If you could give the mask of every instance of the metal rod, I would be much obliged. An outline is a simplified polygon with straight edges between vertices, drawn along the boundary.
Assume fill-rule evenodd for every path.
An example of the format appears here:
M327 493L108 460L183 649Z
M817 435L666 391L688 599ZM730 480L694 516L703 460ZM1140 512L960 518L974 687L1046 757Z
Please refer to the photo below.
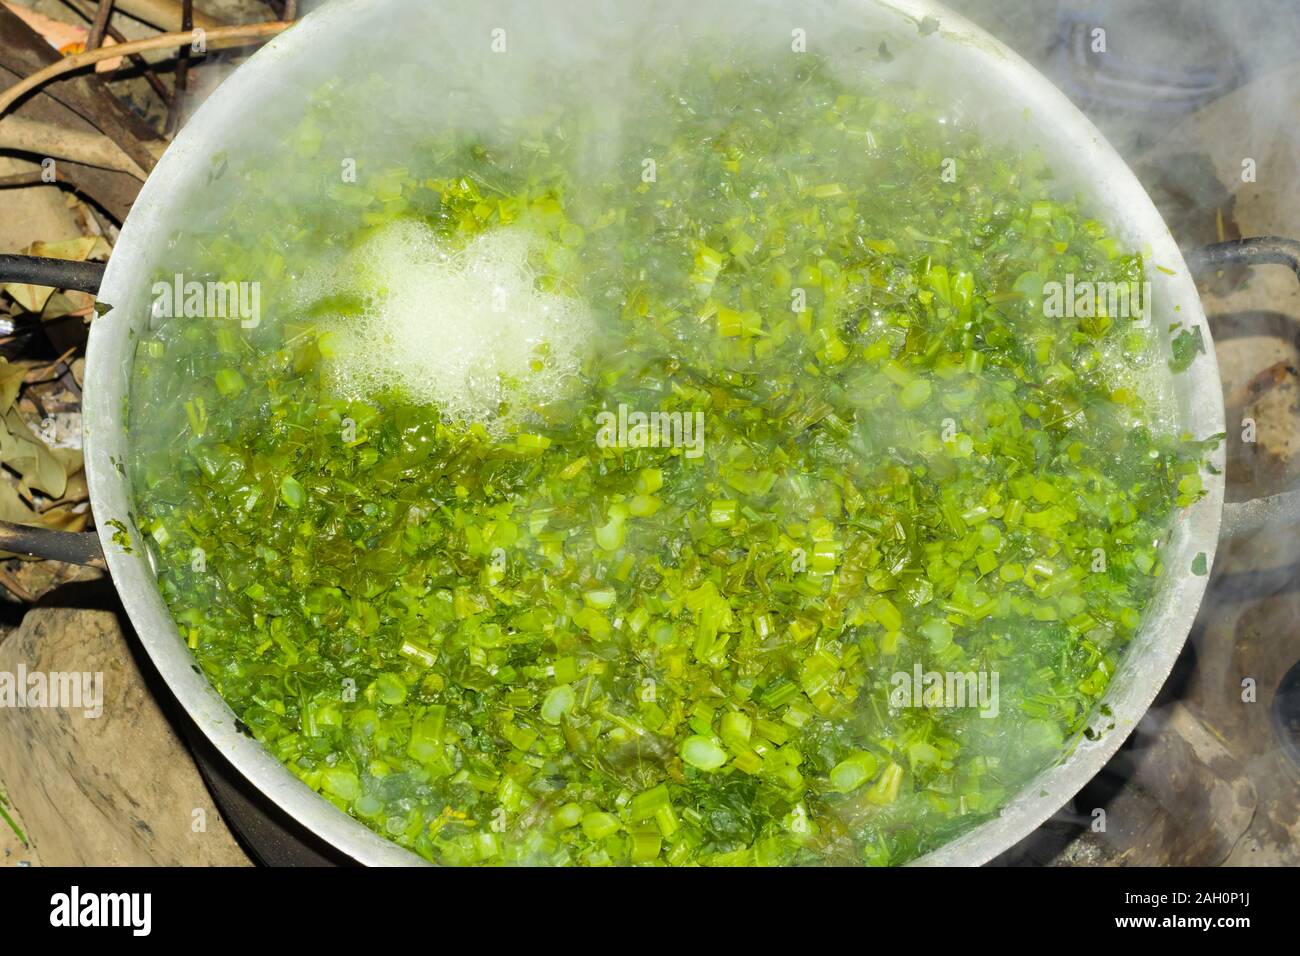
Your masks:
M1193 250L1188 257L1188 265L1193 273L1202 273L1234 265L1278 264L1287 266L1300 278L1300 241L1274 236L1260 236L1220 242Z
M89 532L67 532L0 521L0 551L4 551L85 566L107 568L97 533Z
M97 293L102 282L106 266L102 263L67 260L47 257L0 254L0 282L15 282L92 293Z
M1275 529L1288 526L1300 525L1300 490L1290 490L1266 497L1240 502L1228 502L1224 504L1221 536L1228 538L1257 533L1267 528Z
M1260 236L1222 242L1196 249L1187 257L1188 264L1193 273L1200 273L1234 265L1253 266L1263 264L1278 264L1288 266L1300 280L1300 241L1275 236ZM1300 524L1300 490L1292 490L1243 502L1230 502L1224 504L1221 534L1228 538L1257 532L1265 528Z

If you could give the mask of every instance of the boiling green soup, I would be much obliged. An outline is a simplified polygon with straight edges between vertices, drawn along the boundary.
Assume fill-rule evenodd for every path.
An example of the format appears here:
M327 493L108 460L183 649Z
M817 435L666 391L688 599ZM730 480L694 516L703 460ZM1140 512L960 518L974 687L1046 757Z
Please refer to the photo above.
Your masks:
M182 226L160 258L154 317L138 344L130 406L136 522L156 556L161 592L203 671L253 735L309 787L375 831L439 864L896 864L917 857L986 819L1084 734L1162 573L1162 546L1175 511L1200 497L1202 444L1182 440L1162 418L1168 363L1151 325L1098 306L1067 317L1050 307L1055 281L1142 283L1145 266L1032 154L985 136L911 88L841 80L810 54L645 74L624 124L558 99L543 112L473 136L429 121L417 149L357 156L342 116L353 91L327 85L269 151L219 156L211 181L228 189L217 213ZM187 294L182 281L256 283L258 311L215 318Z

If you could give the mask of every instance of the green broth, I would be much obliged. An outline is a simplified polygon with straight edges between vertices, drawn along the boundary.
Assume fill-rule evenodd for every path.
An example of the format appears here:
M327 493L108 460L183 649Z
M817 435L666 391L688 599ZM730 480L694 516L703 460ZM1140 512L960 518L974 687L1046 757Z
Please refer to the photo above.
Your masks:
M601 117L562 102L486 141L431 129L411 155L363 164L357 183L338 183L346 90L326 88L272 157L224 160L239 189L213 221L183 228L157 273L266 280L266 318L255 330L214 319L163 319L139 344L131 404L136 518L157 554L161 591L204 672L259 741L312 788L374 830L444 864L890 864L908 861L986 819L1084 733L1163 570L1161 547L1176 509L1199 498L1202 445L1183 441L1157 415L1164 364L1152 330L1118 318L1046 318L1042 283L1071 273L1099 281L1141 281L1144 265L1058 185L1041 158L989 141L910 89L839 79L812 55L644 75L624 130L603 138ZM502 227L528 231L537 287L583 302L595 325L565 393L531 404L526 381L503 383L504 401L479 421L457 418L394 387L363 394L339 388L340 339L377 289L301 301L306 268L345 269L349 253L396 224L415 222L453 250ZM621 447L597 439L601 412L702 414L701 447ZM901 706L890 694L916 671L998 676L997 716L970 706Z

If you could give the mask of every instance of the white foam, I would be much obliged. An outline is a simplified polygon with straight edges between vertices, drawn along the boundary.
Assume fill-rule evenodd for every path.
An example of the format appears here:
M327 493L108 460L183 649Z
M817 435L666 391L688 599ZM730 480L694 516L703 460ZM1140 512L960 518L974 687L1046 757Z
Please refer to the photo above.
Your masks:
M309 278L303 285L310 300L346 292L362 296L367 304L360 316L325 318L326 326L337 335L335 354L328 365L332 388L351 398L365 398L385 389L397 389L415 403L436 406L447 420L483 423L498 432L520 422L516 415L527 407L557 399L572 387L580 366L580 348L590 337L591 317L584 303L572 296L540 289L531 261L539 241L522 227L503 227L487 231L460 248L451 248L420 221L403 221L384 228L347 257L328 277Z

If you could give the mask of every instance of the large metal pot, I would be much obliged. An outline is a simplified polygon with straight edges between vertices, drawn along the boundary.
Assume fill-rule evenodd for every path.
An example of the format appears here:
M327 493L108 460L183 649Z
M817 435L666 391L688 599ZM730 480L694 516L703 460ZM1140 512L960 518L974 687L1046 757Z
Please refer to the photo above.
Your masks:
M411 864L423 861L359 824L307 788L240 727L232 711L199 672L161 598L147 548L123 549L109 520L125 521L132 541L144 540L131 524L132 497L127 479L114 463L125 459L128 438L123 417L136 340L130 327L147 321L147 309L129 308L149 286L148 250L163 239L162 219L177 196L188 195L213 154L223 148L224 132L255 120L258 98L280 88L293 63L364 30L378 0L336 0L267 45L225 82L182 131L147 182L117 244L101 287L100 300L119 306L96 320L90 334L84 406L86 467L104 558L140 640L175 696L220 753L264 795L318 836L363 864ZM821 5L804 18L814 41L819 31L852 28L887 39L894 57L922 57L941 89L954 91L1020 139L1043 149L1056 170L1095 202L1116 231L1147 255L1157 308L1156 322L1166 348L1171 316L1212 340L1192 276L1165 223L1129 168L1065 96L1013 52L970 23L931 0L848 0ZM1213 457L1218 472L1206 475L1207 496L1179 515L1164 561L1167 570L1143 622L1106 694L1105 729L1024 787L999 816L923 858L919 863L973 865L988 861L1036 828L1092 778L1121 745L1158 693L1185 641L1208 581L1190 570L1198 553L1212 563L1223 522L1244 529L1297 506L1294 494L1237 509L1224 507L1223 448ZM1225 431L1219 371L1212 348L1172 381L1181 427L1199 438ZM1217 253L1243 259L1269 251L1249 244Z

